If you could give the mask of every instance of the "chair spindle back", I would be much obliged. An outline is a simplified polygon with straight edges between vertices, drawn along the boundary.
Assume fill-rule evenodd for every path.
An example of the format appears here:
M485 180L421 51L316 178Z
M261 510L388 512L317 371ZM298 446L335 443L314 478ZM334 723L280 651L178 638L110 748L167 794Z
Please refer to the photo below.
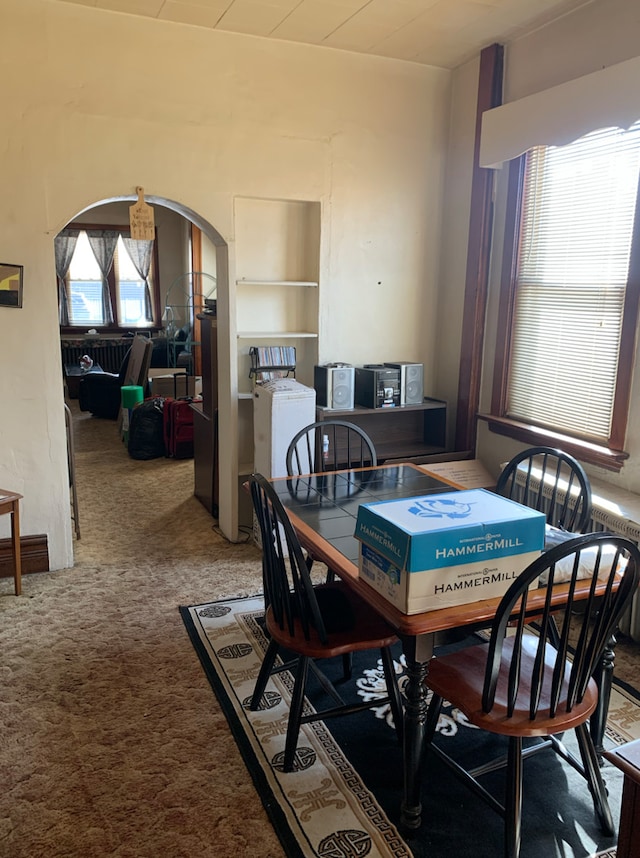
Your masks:
M309 640L312 625L323 643L327 643L327 634L300 543L277 493L267 479L262 474L253 474L250 478L250 488L253 506L260 528L263 557L263 580L265 608L270 607L277 624L293 636L295 620L300 622L305 638Z
M514 582L503 597L497 610L490 638L483 693L483 711L490 712L494 704L499 678L506 684L507 712L512 715L519 694L529 693L529 717L534 720L542 698L549 707L547 715L554 716L561 705L567 713L584 697L589 682L600 661L607 642L637 589L640 578L640 552L635 544L622 536L605 533L594 533L576 537L542 554ZM535 665L529 689L520 688L520 668L524 646L531 652L535 647ZM539 635L530 634L531 597L544 592L544 609L534 609L539 623ZM508 677L499 677L502 655L507 642L512 649ZM577 588L588 584L588 595L577 598ZM507 627L516 628L512 639L506 637ZM564 584L562 595L558 593L557 584ZM571 668L567 674L567 660L571 656ZM541 580L541 587L533 588Z

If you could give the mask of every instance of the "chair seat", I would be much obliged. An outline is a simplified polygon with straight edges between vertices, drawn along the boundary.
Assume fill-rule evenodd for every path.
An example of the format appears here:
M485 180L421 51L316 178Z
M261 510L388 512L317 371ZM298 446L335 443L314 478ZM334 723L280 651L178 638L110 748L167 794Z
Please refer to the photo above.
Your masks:
M391 648L398 639L391 627L374 611L340 582L314 585L297 535L275 489L262 474L253 474L250 479L252 503L260 529L263 554L263 582L266 608L265 621L270 638L250 700L250 711L261 709L267 683L272 675L290 669L294 677L282 764L282 771L291 772L305 763L297 758L298 735L302 724L344 715L350 715L389 704L398 740L403 741L403 708ZM350 653L378 648L387 691L386 698L371 697L358 703L347 703L329 679L316 665L316 660L342 656L345 680L351 677ZM332 700L332 707L303 711L309 671L314 673L326 695ZM277 664L280 653L287 659Z
M338 582L326 584L316 585L314 589L323 617L327 634L327 642L323 643L313 627L309 629L309 639L306 640L300 619L294 617L292 634L287 628L282 629L275 619L270 607L266 610L265 621L270 635L280 646L311 658L328 658L352 652L391 646L398 641L397 635L384 619L362 600Z
M524 757L549 747L586 779L599 827L609 837L616 831L594 744L587 725L598 704L598 691L593 676L606 644L637 589L640 576L640 550L627 538L604 532L578 536L543 553L514 580L497 606L488 642L433 659L425 681L433 693L427 711L424 742L459 778L505 820L504 858L519 858L522 833ZM433 742L444 699L467 716L470 723L484 731L507 738L507 756L473 769L461 765ZM532 612L528 610L531 585L537 584L544 579L545 603L535 635L528 627ZM502 801L497 797L496 790L482 785L483 775L506 766ZM580 569L586 556L593 557L589 598L584 598L577 585ZM558 736L574 729L580 757L570 752ZM556 592L556 571L566 563L571 570L568 588L562 583ZM525 749L522 743L529 738L544 738ZM571 661L569 640L575 639Z
M551 659L556 653L549 648L548 673L549 680L544 682L537 711L534 719L530 718L529 709L531 689L531 678L537 641L534 637L525 635L523 639L522 652L521 678L515 710L511 717L507 716L506 696L507 678L512 659L515 637L507 638L504 644L494 705L490 713L483 713L481 706L488 649L486 642L431 660L427 681L429 688L448 701L453 695L457 705L472 724L486 731L508 736L539 737L570 729L585 721L596 708L598 697L596 682L592 679L581 702L575 704L570 712L565 712L568 687L568 668L556 715L551 717L549 713L549 703Z

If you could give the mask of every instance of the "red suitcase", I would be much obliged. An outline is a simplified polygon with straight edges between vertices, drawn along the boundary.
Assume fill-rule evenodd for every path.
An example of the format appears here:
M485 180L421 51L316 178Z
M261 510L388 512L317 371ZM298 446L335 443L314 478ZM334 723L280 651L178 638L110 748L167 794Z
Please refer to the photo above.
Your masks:
M165 448L166 457L183 458L192 458L194 454L193 445L194 428L193 411L191 407L192 397L186 397L178 399L164 398L163 421ZM176 391L177 379L174 375L174 394Z

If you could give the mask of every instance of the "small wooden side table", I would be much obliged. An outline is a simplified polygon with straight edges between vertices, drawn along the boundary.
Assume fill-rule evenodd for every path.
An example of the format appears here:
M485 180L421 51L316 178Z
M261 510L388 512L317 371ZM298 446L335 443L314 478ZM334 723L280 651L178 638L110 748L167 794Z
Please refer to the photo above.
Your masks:
M13 555L15 595L17 596L21 595L21 557L20 536L19 513L19 502L23 496L17 493L6 490L0 489L0 515L11 513L11 532Z
M617 849L616 854L618 858L640 858L640 739L629 742L603 754L605 758L624 773L624 780Z

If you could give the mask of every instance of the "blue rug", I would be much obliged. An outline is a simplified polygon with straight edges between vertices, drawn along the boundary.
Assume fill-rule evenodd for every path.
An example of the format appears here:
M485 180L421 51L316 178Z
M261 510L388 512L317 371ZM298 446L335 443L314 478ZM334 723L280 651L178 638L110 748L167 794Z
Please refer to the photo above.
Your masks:
M417 833L399 830L399 808L402 792L402 757L387 705L353 716L303 725L299 746L299 770L285 775L280 768L293 677L286 671L270 680L267 690L270 708L250 713L248 704L265 648L262 598L256 597L180 608L185 626L288 858L491 858L502 855L503 820L459 782L432 754L426 758L423 779L423 826ZM594 855L615 856L615 839L601 836L585 781L551 752L541 752L525 762L522 858L586 858ZM462 762L472 754L474 763L500 755L505 749L497 737L488 736L469 726L461 712L445 707L439 724L437 742ZM640 700L633 690L616 682L609 714L607 742L610 747L640 736ZM341 694L351 688L353 699L374 699L385 695L382 671L373 652L355 656L352 682L340 687ZM614 819L618 820L622 777L618 770L606 763L603 769ZM339 682L343 665L324 661L322 670ZM402 682L402 655L398 649L396 667ZM497 772L493 777L499 793L501 775ZM310 689L309 706L315 703L315 689ZM326 704L318 697L318 708Z

